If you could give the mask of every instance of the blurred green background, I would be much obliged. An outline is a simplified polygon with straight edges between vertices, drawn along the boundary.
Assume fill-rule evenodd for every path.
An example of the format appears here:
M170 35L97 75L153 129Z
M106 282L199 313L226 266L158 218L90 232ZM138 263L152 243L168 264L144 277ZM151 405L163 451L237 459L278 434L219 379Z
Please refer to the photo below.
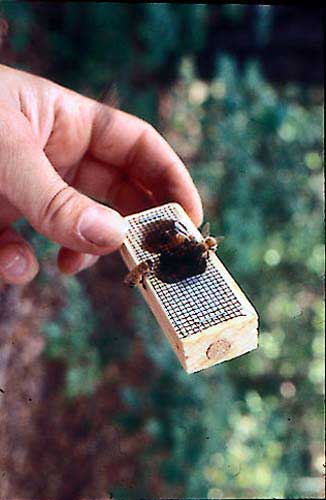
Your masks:
M185 374L138 292L123 289L122 279L125 270L118 257L104 257L96 267L72 278L61 277L54 266L57 247L35 233L23 222L18 225L34 245L44 265L37 279L15 301L24 305L25 335L45 339L36 361L31 355L22 376L38 394L31 409L29 437L17 417L15 439L24 448L24 468L11 461L2 491L31 498L97 498L104 494L118 498L311 498L323 496L324 449L323 393L324 383L323 291L324 263L323 218L323 102L320 12L314 8L191 4L145 4L0 2L0 16L8 21L9 33L1 38L0 62L45 76L94 98L115 89L121 108L153 123L188 165L202 196L206 220L211 221L211 233L226 235L218 255L253 302L260 316L260 347L250 354L191 376ZM29 470L29 464L38 464L37 479ZM5 410L12 417L9 398ZM30 367L37 363L43 368L38 371ZM15 400L20 397L12 383Z

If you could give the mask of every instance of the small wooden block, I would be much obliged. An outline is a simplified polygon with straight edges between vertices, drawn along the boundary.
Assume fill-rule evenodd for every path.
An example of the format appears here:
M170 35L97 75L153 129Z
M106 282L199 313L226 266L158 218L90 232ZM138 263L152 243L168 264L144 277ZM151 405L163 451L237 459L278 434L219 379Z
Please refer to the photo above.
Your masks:
M163 283L154 273L145 279L146 288L139 284L141 292L187 373L193 373L241 355L255 349L258 344L258 317L255 310L216 255L210 252L206 270L203 274L191 277L175 283ZM176 203L170 203L127 217L130 227L124 244L121 250L121 255L130 271L141 262L149 258L159 261L158 255L151 253L144 248L144 241L149 231L159 227L163 220L173 219L181 221L187 228L190 234L200 239L201 235L181 206Z

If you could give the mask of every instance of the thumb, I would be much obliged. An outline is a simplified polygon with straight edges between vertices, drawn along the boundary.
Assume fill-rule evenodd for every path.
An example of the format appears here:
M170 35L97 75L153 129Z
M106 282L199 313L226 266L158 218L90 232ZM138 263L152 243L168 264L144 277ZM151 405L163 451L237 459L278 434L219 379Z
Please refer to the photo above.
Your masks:
M28 220L35 229L50 239L62 245L78 252L101 255L115 251L123 243L128 227L127 221L117 212L94 201L69 186L57 173L39 146L32 139L28 131L24 133L20 133L10 140L3 140L0 132L0 191Z

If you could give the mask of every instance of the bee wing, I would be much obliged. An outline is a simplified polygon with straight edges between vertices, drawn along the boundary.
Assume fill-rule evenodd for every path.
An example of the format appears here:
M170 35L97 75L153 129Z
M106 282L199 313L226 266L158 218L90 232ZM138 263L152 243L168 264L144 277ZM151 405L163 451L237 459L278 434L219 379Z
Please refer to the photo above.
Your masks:
M202 228L201 232L203 237L204 238L208 237L210 233L210 223L208 222L206 222Z

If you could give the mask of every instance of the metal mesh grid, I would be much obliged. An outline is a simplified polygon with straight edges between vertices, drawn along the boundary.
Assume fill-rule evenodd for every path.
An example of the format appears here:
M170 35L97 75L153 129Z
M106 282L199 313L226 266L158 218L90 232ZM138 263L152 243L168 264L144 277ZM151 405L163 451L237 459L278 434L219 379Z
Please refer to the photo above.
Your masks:
M241 304L214 265L209 259L206 270L203 274L191 277L175 283L163 283L153 274L148 279L153 287L169 320L180 338L184 338L197 333L212 326L239 316L244 316ZM165 205L148 213L138 214L128 218L130 226L127 238L136 256L137 264L148 258L158 261L158 257L143 248L144 241L149 231L160 227L160 221L168 219L179 219L179 215L174 205ZM182 220L192 234L192 229L183 218Z

